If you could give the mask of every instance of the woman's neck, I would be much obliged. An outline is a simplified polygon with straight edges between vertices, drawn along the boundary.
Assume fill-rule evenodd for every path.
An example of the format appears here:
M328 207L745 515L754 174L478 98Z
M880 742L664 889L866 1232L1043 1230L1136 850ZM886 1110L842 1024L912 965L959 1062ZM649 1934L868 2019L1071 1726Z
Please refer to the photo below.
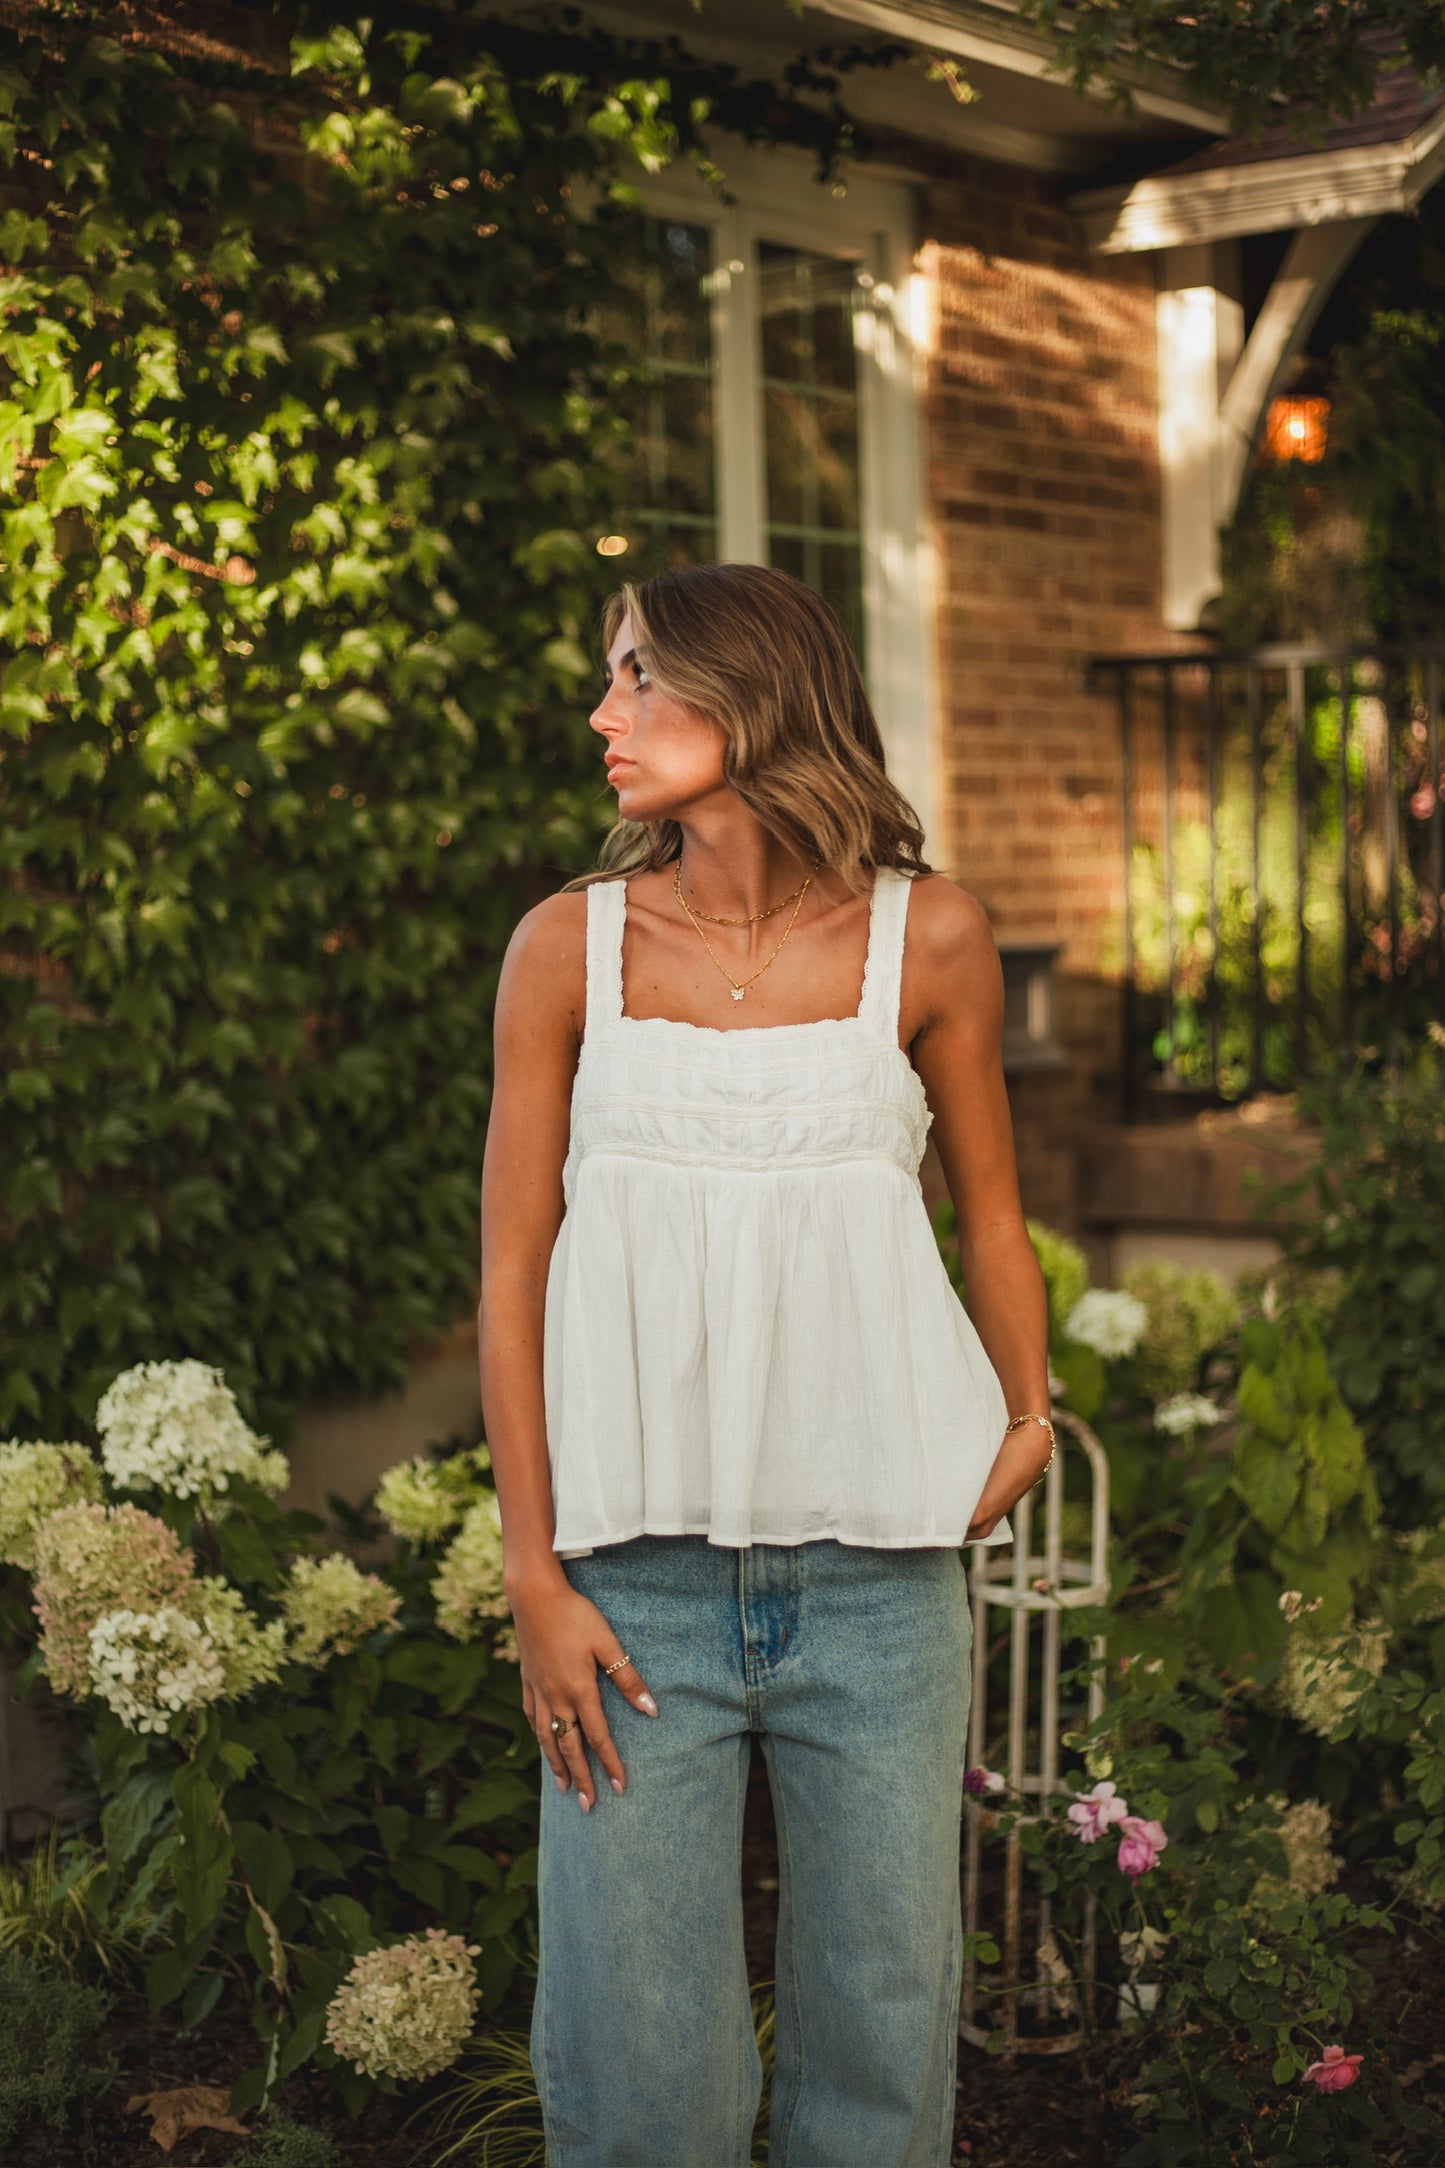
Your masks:
M733 827L702 832L684 825L680 881L688 901L698 910L741 917L769 910L803 885L813 870L811 861L754 822L745 830Z

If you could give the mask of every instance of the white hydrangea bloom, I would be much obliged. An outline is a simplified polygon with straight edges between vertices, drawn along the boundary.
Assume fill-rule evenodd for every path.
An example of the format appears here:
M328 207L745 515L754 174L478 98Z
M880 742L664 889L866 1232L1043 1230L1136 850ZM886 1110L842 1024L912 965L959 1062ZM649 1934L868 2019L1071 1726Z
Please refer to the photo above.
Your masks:
M250 1430L219 1370L194 1359L143 1363L117 1376L97 1407L96 1423L102 1438L101 1459L110 1478L123 1489L156 1488L178 1498L195 1497L212 1507L233 1480L239 1478L274 1493L284 1488L290 1474L285 1454L266 1450L267 1441Z
M339 1551L319 1560L295 1559L280 1601L289 1631L289 1654L294 1661L310 1665L323 1663L334 1654L349 1654L367 1634L393 1620L401 1600L378 1576L364 1572Z
M386 1470L377 1487L375 1507L394 1534L417 1545L437 1542L459 1524L480 1493L480 1478L490 1467L489 1451L484 1445L439 1463L422 1454Z
M0 1561L33 1573L36 1564L35 1535L42 1521L61 1507L82 1501L99 1503L101 1491L100 1470L92 1456L79 1444L11 1441L0 1445Z
M1324 1636L1297 1626L1288 1637L1278 1682L1278 1693L1288 1711L1305 1727L1326 1738L1353 1710L1367 1686L1383 1672L1389 1645L1389 1631L1381 1620L1361 1624L1349 1623L1338 1633Z
M179 1610L168 1606L147 1614L123 1608L103 1614L89 1630L91 1686L129 1729L141 1733L164 1733L175 1714L216 1702L225 1694L225 1675L216 1647L201 1625Z
M286 1622L282 1618L263 1624L253 1616L240 1592L216 1576L200 1580L198 1603L200 1623L216 1652L222 1668L226 1700L238 1699L256 1685L275 1681L286 1656Z
M1065 1322L1065 1331L1071 1339L1091 1348L1106 1362L1125 1358L1136 1350L1148 1323L1148 1312L1145 1304L1136 1297L1122 1290L1088 1289L1074 1305Z
M1210 1396L1191 1392L1181 1392L1161 1401L1155 1409L1154 1428L1170 1435L1189 1435L1197 1428L1211 1427L1223 1420L1223 1412Z
M434 1927L399 1944L358 1956L330 2001L325 2038L337 2055L368 2076L418 2080L436 2075L454 2062L472 2033L479 1996L471 1961L480 1948Z
M1309 1897L1320 1895L1338 1879L1345 1862L1331 1850L1332 1819L1329 1808L1318 1800L1309 1799L1283 1806L1281 1832L1289 1862L1289 1883L1299 1894Z
M474 1639L479 1619L507 1620L511 1609L503 1587L503 1548L500 1509L494 1492L487 1492L469 1509L463 1524L443 1558L432 1584L439 1627L460 1641Z

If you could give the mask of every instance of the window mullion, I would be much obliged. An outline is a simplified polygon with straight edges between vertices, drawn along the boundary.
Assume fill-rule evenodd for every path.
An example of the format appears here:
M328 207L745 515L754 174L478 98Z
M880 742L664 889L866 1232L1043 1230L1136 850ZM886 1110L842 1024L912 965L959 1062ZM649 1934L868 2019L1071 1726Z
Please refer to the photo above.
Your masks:
M762 440L756 247L742 210L731 210L717 229L719 258L714 297L717 415L717 499L719 510L719 552L723 561L766 562L766 500Z

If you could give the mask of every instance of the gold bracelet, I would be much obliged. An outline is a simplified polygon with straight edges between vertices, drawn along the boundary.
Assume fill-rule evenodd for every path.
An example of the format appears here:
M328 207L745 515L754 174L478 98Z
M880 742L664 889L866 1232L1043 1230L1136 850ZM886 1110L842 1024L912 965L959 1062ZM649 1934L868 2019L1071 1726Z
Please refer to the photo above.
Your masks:
M1036 1422L1048 1432L1050 1439L1050 1454L1043 1468L1030 1486L1031 1489L1044 1479L1053 1463L1057 1445L1056 1435L1053 1423L1048 1417L1032 1413L1025 1413L1012 1418L1006 1425L1005 1436L1025 1422Z

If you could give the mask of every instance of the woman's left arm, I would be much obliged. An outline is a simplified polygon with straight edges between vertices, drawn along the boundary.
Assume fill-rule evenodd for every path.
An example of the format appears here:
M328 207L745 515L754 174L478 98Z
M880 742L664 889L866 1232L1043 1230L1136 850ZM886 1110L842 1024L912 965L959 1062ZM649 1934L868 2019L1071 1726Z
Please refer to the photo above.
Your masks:
M949 879L921 879L910 901L908 979L904 989L905 1014L923 1019L908 1049L933 1113L932 1136L957 1216L961 1262L971 1318L1004 1390L1009 1415L1050 1413L1047 1298L1043 1277L1025 1226L1018 1184L1012 1125L1002 1067L1003 977L997 946L983 906ZM985 1537L1037 1479L1049 1458L1049 1437L1039 1424L1023 1424L1005 1435L968 1531L971 1541Z

